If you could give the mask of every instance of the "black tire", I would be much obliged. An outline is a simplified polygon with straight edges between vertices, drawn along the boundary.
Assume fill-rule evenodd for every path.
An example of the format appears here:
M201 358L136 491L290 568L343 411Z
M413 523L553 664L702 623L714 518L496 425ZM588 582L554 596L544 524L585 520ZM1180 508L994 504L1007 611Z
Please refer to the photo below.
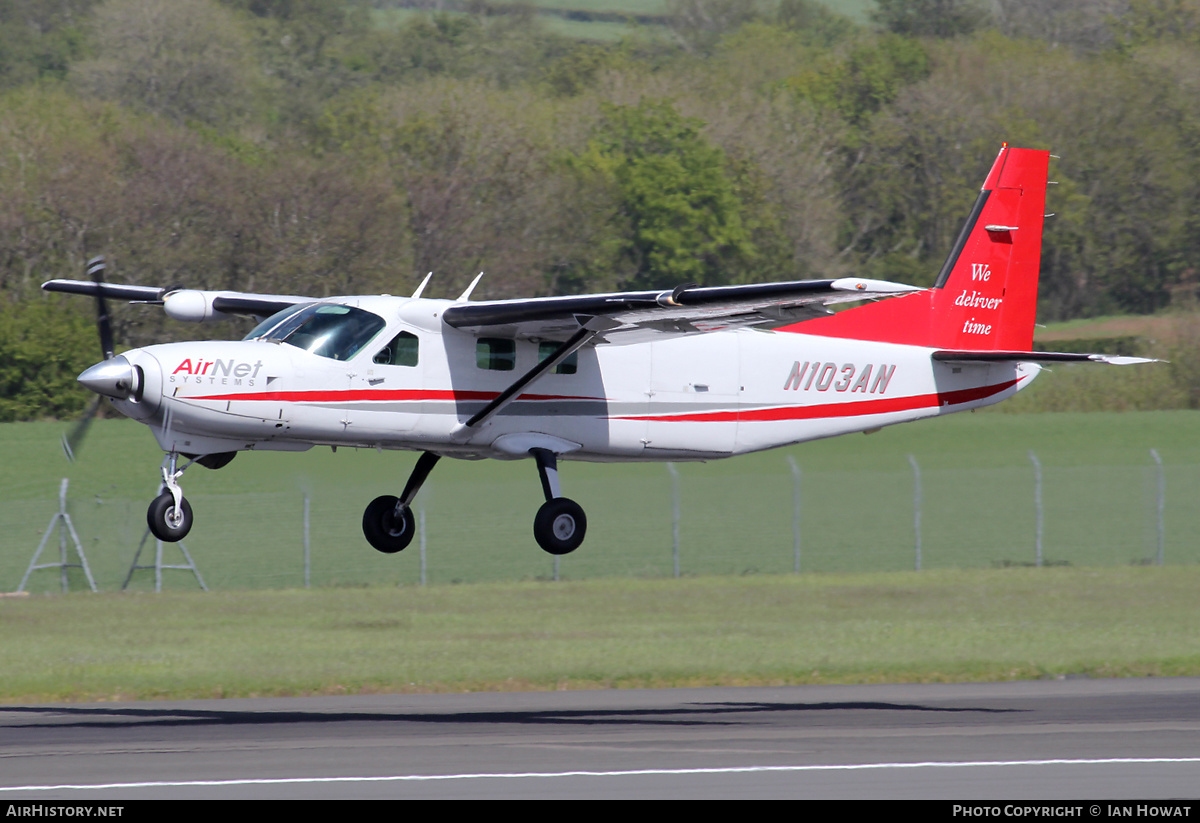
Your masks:
M147 513L147 523L152 534L161 541L174 543L182 540L190 531L193 521L192 509L186 498L181 498L180 511L176 513L173 495L169 491L165 491L150 504Z
M401 551L410 544L416 531L416 520L411 508L405 508L401 517L396 518L395 509L398 497L385 495L375 499L365 509L363 519L363 531L367 540L374 549L386 554L393 554Z
M541 506L537 513L534 523L534 535L540 547L545 551L554 555L564 555L573 551L581 545L586 534L587 522L583 509L571 499L561 497L552 499Z

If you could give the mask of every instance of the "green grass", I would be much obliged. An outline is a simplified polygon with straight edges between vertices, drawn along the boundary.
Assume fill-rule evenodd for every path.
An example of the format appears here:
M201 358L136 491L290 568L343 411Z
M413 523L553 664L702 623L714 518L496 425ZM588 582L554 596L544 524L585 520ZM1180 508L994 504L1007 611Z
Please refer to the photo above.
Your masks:
M200 593L71 595L0 599L0 702L41 702L360 693L827 683L989 681L1082 675L1103 677L1200 674L1200 643L1197 638L1199 567L1178 568L1024 569L572 582Z
M532 5L543 9L574 10L598 13L616 13L636 15L662 15L667 13L667 0L533 0Z
M667 0L533 0L532 5L548 9L578 10L594 12L610 12L644 15L660 15L668 13L668 5ZM862 22L867 20L867 14L876 7L874 0L824 0L824 4L832 10Z
M402 486L412 455L353 450L243 454L223 471L189 470L184 484L199 519L187 542L213 592L200 594L187 572L167 571L164 595L148 595L152 575L140 571L129 594L116 593L144 531L144 507L154 492L160 453L145 428L129 421L99 421L77 464L68 468L57 448L65 424L7 424L0 433L0 588L15 588L55 508L59 477L71 477L70 509L103 594L38 595L59 590L57 571L35 572L29 598L0 598L0 701L30 701L204 697L246 695L796 683L989 680L1082 674L1101 676L1200 674L1196 591L1200 582L1200 412L1151 412L1120 414L965 414L708 464L682 464L681 580L671 580L670 484L664 466L561 464L564 488L588 509L591 528L585 547L560 562L561 582L549 582L554 563L536 548L529 531L540 493L532 463L442 461L421 498L428 525L428 586L420 587L417 547L387 558L368 549L359 532L360 511L370 497ZM1141 565L1156 552L1155 471L1148 449L1156 447L1166 463L1166 568ZM1044 464L1045 554L1051 568L1032 569L1034 524L1031 448ZM802 470L802 575L792 569L790 455ZM313 590L299 589L302 492L312 494ZM921 461L923 572L913 573L913 484L907 454Z
M601 19L585 20L575 20L559 14L543 13L539 15L539 23L552 33L573 39L606 42L614 42L637 31L657 37L665 33L664 26L654 23L639 24L635 21ZM413 16L428 13L417 9L395 8L372 10L373 25L380 29L398 29L407 23ZM623 6L655 5L633 2L616 4L617 8L584 8L589 5L604 6L603 0L590 4L582 2L578 5L565 6L553 5L549 8L578 9L588 11L607 11L635 13L646 13L638 9L628 10ZM460 12L447 12L455 15ZM648 13L655 14L659 12L653 11Z
M1200 506L1200 412L1181 411L1116 414L963 414L721 461L679 465L681 501L680 564L684 575L783 574L793 569L791 456L801 469L801 570L834 573L907 570L915 564L912 453L922 470L922 561L924 568L986 568L1034 561L1034 477L1028 451L1034 451L1044 467L1045 560L1079 567L1145 563L1157 553L1156 469L1148 450L1157 449L1165 464L1165 555L1167 564L1200 564ZM182 481L197 518L186 544L212 589L302 587L303 494L309 495L313 585L411 584L420 580L421 560L416 544L397 556L381 556L366 545L360 529L362 509L372 497L401 489L414 458L408 453L317 449L304 453L245 453L219 472L193 466ZM101 590L119 589L145 531L144 511L156 489L161 453L147 430L132 421L98 421L76 464L68 467L56 443L66 424L6 424L0 432L0 591L16 589L56 508L59 478L70 476L69 509ZM530 527L542 493L531 461L443 461L417 500L427 524L426 576L429 583L535 580L554 576L554 561L535 546ZM599 465L565 462L559 467L564 493L578 500L590 516L587 543L558 564L562 579L672 575L671 484L662 464ZM34 592L59 591L57 571L35 571L27 588ZM166 588L196 589L189 573L166 572ZM152 574L143 570L134 577L133 588L153 587ZM165 561L177 564L180 556L168 545ZM84 582L73 570L72 589Z
M656 37L665 33L660 22L668 13L667 0L533 0L532 5L542 10L539 15L541 21L551 32L576 39L610 42L632 34L636 29ZM869 13L875 8L875 0L825 0L825 6L862 24L869 24ZM379 28L396 28L403 25L413 15L424 11L397 6L374 9L372 13L375 26ZM579 20L569 19L565 13L574 11L605 15L604 19ZM608 18L608 15L628 15L633 23Z

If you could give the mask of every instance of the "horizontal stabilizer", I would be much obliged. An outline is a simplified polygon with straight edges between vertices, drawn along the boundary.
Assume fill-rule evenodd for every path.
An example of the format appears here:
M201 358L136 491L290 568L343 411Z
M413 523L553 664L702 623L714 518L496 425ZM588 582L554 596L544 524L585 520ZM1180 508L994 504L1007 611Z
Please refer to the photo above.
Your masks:
M1016 351L939 350L932 353L932 360L951 363L970 364L1032 362L1044 363L1063 362L1095 362L1113 365L1127 365L1164 361L1148 358L1088 353Z

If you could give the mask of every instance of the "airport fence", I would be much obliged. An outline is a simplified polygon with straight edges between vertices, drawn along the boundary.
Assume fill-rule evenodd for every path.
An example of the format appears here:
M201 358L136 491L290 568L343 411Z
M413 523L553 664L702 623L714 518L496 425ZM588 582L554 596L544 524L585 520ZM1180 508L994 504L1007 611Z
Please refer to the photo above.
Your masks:
M377 494L396 492L404 476L315 479L290 489L221 491L219 485L184 482L197 522L183 544L209 589L436 584L528 579L861 572L1044 565L1190 564L1200 562L1200 460L1155 449L1126 450L1124 462L1089 463L1029 450L988 466L917 453L891 455L868 466L852 459L807 466L801 449L705 464L563 465L564 493L580 502L589 516L588 538L575 554L556 559L540 551L532 537L532 519L542 497L530 462L435 474L416 501L421 535L401 554L386 556L371 550L361 535L362 508ZM115 486L77 483L67 489L66 508L99 591L121 590L140 544L139 566L154 565L156 544L146 531L144 511L154 489L136 497ZM39 564L56 564L64 547L70 563L78 563L71 534L60 530L58 485L47 483L44 495L0 500L0 589L14 591L28 573L27 591L58 592L64 575L55 567L28 571L36 547L46 538ZM161 574L162 587L175 590L200 588L192 572L170 568ZM155 571L139 568L127 584L131 590L154 590ZM89 587L82 569L70 568L65 576L72 591ZM180 548L163 544L162 564L185 565Z

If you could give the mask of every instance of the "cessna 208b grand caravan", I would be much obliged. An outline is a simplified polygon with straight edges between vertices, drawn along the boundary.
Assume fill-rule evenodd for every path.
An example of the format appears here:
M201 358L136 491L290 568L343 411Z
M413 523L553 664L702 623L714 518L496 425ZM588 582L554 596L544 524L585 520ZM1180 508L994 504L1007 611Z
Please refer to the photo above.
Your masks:
M362 526L369 544L387 554L405 549L414 535L413 499L441 456L535 460L546 501L535 515L534 534L541 548L556 555L577 549L587 531L584 511L560 492L557 460L615 461L700 460L719 458L987 406L1029 385L1045 361L1086 360L1125 363L1140 359L1031 351L1049 154L1003 146L932 289L874 280L850 278L510 300L469 301L472 284L457 301L421 298L427 279L412 297L352 296L331 299L119 285L102 281L103 261L92 261L89 281L50 280L43 289L96 296L105 360L82 373L78 381L151 429L164 452L161 492L148 509L148 528L163 541L180 541L189 531L194 516L178 482L193 462L216 469L247 449L301 451L319 445L411 450L421 452L400 496L381 495L366 507ZM161 305L172 318L194 322L246 314L262 320L242 341L162 343L114 355L104 297ZM873 301L833 314L825 305L863 299Z

